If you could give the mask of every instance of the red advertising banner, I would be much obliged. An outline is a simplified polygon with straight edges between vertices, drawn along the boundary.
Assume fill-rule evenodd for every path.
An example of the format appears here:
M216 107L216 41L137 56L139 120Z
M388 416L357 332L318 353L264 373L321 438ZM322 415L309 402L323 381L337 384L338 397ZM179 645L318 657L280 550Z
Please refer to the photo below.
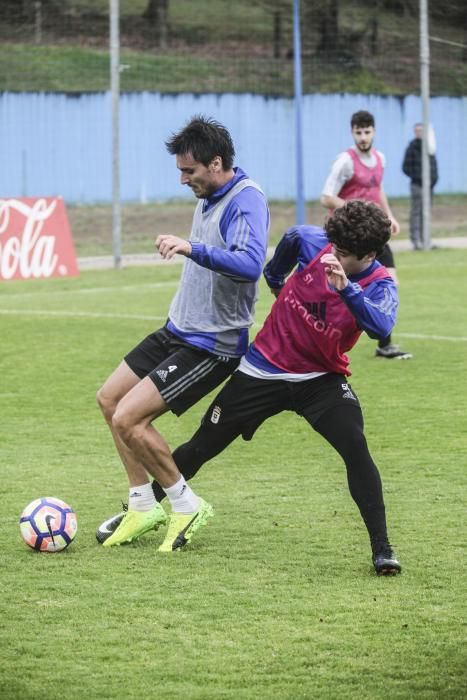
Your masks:
M0 281L19 279L32 279L79 275L72 236L63 197L43 197L41 198L20 198L0 199Z

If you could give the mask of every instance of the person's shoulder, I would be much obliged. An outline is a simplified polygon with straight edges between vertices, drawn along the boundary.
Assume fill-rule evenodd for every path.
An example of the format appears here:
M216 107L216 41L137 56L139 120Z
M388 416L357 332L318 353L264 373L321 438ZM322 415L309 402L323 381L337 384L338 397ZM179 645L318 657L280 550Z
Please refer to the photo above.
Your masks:
M248 173L244 171L241 167L235 165L234 170L234 176L231 181L231 185L234 186L239 183L248 180L248 186L252 187L252 188L261 190L261 186L252 178L250 177Z
M377 157L380 161L383 168L385 167L386 163L386 157L384 153L378 149L373 149L373 151L376 155Z
M259 185L253 181L251 181L238 191L234 193L229 207L232 206L239 208L241 210L248 210L252 207L263 206L267 209L268 205L265 193L263 191Z
M342 172L346 172L353 167L353 162L351 153L351 149L348 149L339 153L338 153L333 162L331 168L330 177L341 177Z
M352 160L352 155L357 153L354 147L350 147L345 150L338 153L335 160L338 161L347 161Z
M396 283L393 278L386 266L382 264L379 260L374 260L371 266L366 271L368 276L375 274L374 282L376 286L388 286L392 288L396 288Z
M306 240L315 242L316 245L322 245L323 248L329 243L325 231L320 226L311 225L305 224L307 225L296 225L289 228L284 235L290 238L297 237Z
M253 179L244 171L239 167L234 168L235 175L231 182L231 188L240 183L244 183L244 187L237 192L235 196L237 197L246 191L250 193L254 192L261 196L265 196L260 184Z

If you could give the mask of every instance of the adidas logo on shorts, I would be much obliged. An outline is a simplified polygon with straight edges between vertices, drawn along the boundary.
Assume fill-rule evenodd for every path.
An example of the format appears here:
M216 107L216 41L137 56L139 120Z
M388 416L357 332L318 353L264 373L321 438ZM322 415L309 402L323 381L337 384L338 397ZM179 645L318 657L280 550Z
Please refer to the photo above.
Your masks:
M351 399L356 400L356 398L352 391L348 383L344 383L341 385L344 392L342 398L347 399Z
M212 410L211 419L210 419L213 424L217 424L219 421L221 413L221 409L220 407L216 405Z
M161 379L164 383L166 382L168 374L168 371L164 370L157 370L156 373Z

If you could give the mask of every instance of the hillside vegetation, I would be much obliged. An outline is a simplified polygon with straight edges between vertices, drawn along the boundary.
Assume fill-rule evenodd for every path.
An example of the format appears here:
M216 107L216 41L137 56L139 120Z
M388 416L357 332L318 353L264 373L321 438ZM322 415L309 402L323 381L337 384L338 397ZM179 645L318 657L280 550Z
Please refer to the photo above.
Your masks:
M121 0L121 89L166 92L247 92L276 95L291 95L293 91L293 57L292 0L236 0ZM405 95L420 92L418 0L301 0L303 92L349 92ZM100 91L109 89L109 0L45 0L28 4L19 0L2 0L0 11L0 91ZM431 89L433 94L463 95L467 93L467 4L462 0L446 0L441 8L432 4L430 17Z

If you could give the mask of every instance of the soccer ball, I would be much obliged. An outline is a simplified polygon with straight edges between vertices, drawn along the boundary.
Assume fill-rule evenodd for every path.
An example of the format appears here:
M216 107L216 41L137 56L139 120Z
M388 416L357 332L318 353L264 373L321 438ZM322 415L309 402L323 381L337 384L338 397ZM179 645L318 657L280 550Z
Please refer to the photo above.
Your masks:
M66 548L73 540L77 531L77 520L76 515L72 508L63 501L54 497L44 497L32 501L23 511L20 517L20 529L21 535L26 544L37 551L48 552L58 552Z

